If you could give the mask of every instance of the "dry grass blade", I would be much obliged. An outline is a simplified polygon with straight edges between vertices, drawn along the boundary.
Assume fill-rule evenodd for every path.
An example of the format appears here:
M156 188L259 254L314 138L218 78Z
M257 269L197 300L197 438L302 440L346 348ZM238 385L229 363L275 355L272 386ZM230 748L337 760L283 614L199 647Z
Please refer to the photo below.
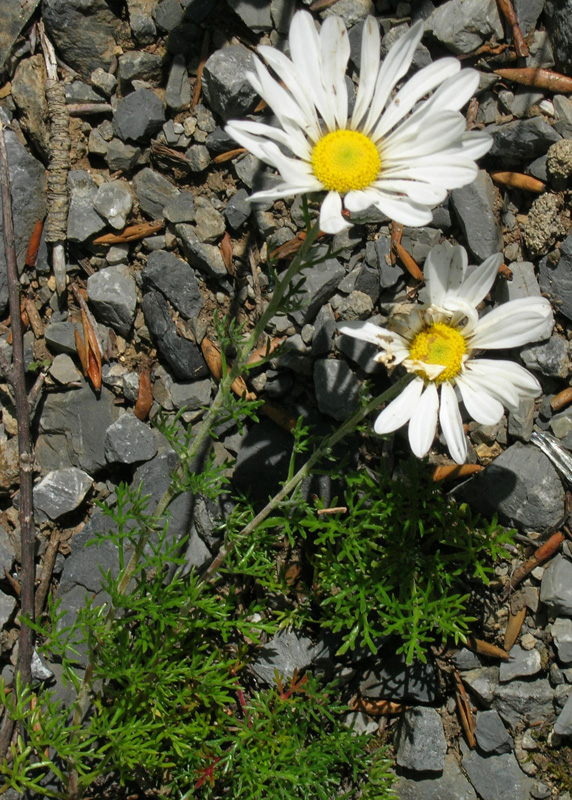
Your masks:
M201 350L206 363L212 375L217 381L221 380L223 373L223 366L222 357L220 351L213 342L206 337L204 337L201 343ZM233 381L231 388L234 393L240 397L245 396L247 400L256 400L256 395L249 391L243 378L240 376ZM227 364L227 372L230 368Z
M460 676L456 669L454 675L456 686L456 698L460 721L468 743L470 748L476 747L475 730L475 721L470 702Z
M252 365L260 362L274 353L282 343L286 340L287 336L279 336L267 341L265 344L255 349L251 354L248 360L248 365Z
M41 338L44 334L44 325L35 304L31 298L25 298L23 301L23 306L28 318L29 323L36 338Z
M492 171L490 174L494 181L503 185L537 193L542 193L545 189L545 183L531 176L520 173L505 171Z
M246 148L240 147L225 152L220 154L213 159L213 163L218 164L223 163L236 157L246 152Z
M397 241L394 246L395 251L400 260L407 271L416 280L422 282L424 281L424 277L423 273L413 258L403 246Z
M202 87L202 76L205 64L207 59L210 41L210 36L208 31L205 31L201 49L200 60L197 71L197 75L190 107L190 111L193 112L198 102Z
M478 654L493 658L499 658L503 660L508 660L510 657L508 653L503 649L493 644L492 644L472 636L467 638L466 646Z
M94 244L111 244L123 243L140 240L154 234L163 228L165 224L163 219L150 222L139 223L126 227L122 232L117 234L111 233L100 236L93 240Z
M76 329L75 334L75 341L84 376L88 378L96 391L100 391L102 383L102 350L98 335L95 321L92 316L82 295L76 286L72 284L71 288L80 307L83 332L83 341Z
M231 239L227 230L219 246L219 249L224 263L228 273L233 276L236 274L233 262L233 252Z
M317 512L317 516L324 515L328 515L338 513L347 513L347 506L341 506L337 507L318 509Z
M457 464L453 465L444 465L438 466L434 469L432 477L434 482L454 480L460 479L476 473L482 471L485 467L475 464L464 464L460 465Z
M540 69L529 67L521 68L506 68L494 70L494 73L506 80L537 88L547 89L554 92L564 93L568 93L572 92L572 77L571 77L545 69Z
M137 418L142 421L146 419L153 403L153 397L151 379L149 370L143 370L139 377L139 387L137 400L134 409L134 413Z

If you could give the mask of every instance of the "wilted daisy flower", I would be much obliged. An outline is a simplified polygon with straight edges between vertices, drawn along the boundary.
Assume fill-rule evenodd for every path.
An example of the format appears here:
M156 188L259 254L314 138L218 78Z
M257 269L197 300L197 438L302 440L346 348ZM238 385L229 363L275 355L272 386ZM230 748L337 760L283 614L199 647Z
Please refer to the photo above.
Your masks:
M384 61L380 63L380 36L377 22L370 16L364 23L359 84L352 114L348 111L348 92L345 77L350 51L347 29L339 16L327 17L318 33L310 14L302 10L293 16L289 37L291 60L274 48L262 45L258 50L283 85L273 77L260 60L255 59L256 74L248 73L249 81L273 111L279 126L250 121L231 121L225 129L239 143L279 172L283 181L273 189L255 193L251 200L273 200L306 192L327 191L320 213L320 228L327 233L336 233L350 226L342 214L342 199L347 210L356 213L374 205L390 218L407 225L420 226L432 221L431 209L445 199L447 191L471 183L478 172L474 160L487 152L493 141L483 132L466 132L464 116L458 111L476 91L479 79L476 70L460 70L459 60L448 56L421 69L391 98L393 89L408 70L423 33L423 22L418 22L392 46ZM437 88L431 97L419 102Z
M340 332L377 345L381 351L374 359L390 367L400 365L416 376L406 387L378 416L373 429L379 434L388 434L408 423L409 442L415 455L421 458L428 453L434 439L438 419L452 457L458 464L466 461L467 449L458 402L460 396L469 415L480 424L494 425L501 419L504 406L513 411L517 409L521 398L539 396L541 389L536 377L514 361L476 358L479 351L508 349L549 336L553 313L548 301L540 296L512 300L479 317L476 307L490 290L502 260L500 253L490 257L478 267L467 268L467 255L465 249L445 242L433 248L428 255L424 270L429 300L427 305L415 305L390 319L387 329L368 322L348 322L338 327Z

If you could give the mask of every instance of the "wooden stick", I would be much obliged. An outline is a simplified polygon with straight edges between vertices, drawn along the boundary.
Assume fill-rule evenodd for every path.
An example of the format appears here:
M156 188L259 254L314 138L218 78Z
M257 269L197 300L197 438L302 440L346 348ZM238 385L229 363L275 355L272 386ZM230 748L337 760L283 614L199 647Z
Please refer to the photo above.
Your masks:
M505 16L511 27L516 52L519 57L525 57L529 56L529 48L522 34L514 8L512 4L511 0L498 0L498 4L500 9Z
M60 531L56 528L52 533L43 560L42 572L39 584L36 590L35 607L35 614L37 620L42 613L44 605L48 592L52 577L55 562L58 552L60 541Z
M565 538L563 533L557 531L545 542L537 549L531 557L518 568L514 572L509 582L501 594L500 598L501 602L504 602L517 585L536 567L553 556L561 545Z

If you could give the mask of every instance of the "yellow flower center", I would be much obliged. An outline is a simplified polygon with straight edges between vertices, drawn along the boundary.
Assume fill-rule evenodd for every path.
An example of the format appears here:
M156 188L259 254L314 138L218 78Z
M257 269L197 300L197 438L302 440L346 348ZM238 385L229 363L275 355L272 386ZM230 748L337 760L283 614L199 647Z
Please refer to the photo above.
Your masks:
M443 365L445 368L434 381L440 384L455 377L461 370L463 356L467 350L465 338L455 329L444 323L435 323L415 336L410 347L410 359L428 364Z
M343 129L330 132L323 136L314 147L312 154L312 166L315 175L327 190L335 191L343 194L353 190L363 189L370 185L377 177L381 168L381 160L377 147L366 135L357 131Z

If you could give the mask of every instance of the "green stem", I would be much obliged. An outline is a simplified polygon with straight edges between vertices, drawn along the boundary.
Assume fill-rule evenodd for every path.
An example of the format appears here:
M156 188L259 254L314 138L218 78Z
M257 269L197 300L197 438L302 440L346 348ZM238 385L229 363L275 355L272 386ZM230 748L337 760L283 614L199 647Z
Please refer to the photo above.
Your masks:
M285 483L282 488L254 518L238 533L235 542L249 535L260 525L305 478L309 476L313 467L324 457L328 455L332 448L349 434L373 411L399 394L412 379L415 375L407 374L387 390L374 398L363 408L358 411L352 416L336 431L324 440L316 449L300 469ZM222 547L205 572L204 579L206 580L218 570L224 560L234 548L235 544L231 542Z

